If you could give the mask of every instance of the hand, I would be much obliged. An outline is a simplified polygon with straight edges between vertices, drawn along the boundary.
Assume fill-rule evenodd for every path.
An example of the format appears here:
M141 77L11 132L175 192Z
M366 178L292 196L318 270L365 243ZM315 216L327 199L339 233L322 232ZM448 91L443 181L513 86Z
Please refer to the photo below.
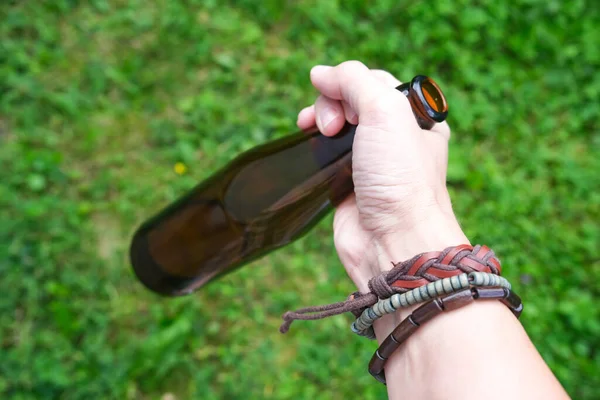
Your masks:
M438 124L430 131L420 129L405 96L393 88L401 83L387 72L369 69L359 62L351 61L332 67L315 67L311 72L312 83L321 93L314 105L302 110L297 118L300 129L309 129L316 124L323 135L334 136L347 121L358 125L353 146L353 177L356 194L343 202L336 211L334 222L334 241L341 261L361 292L368 291L367 283L372 276L392 267L390 261L403 261L418 253L468 242L454 216L445 183L450 130L446 123ZM385 367L389 399L402 398L568 398L527 337L519 322L499 302L481 302L439 316L424 326L390 357ZM403 308L374 322L376 337L381 341L405 318L409 310ZM465 357L464 337L468 337L469 354L485 354L485 357ZM477 325L477 334L473 335L473 320ZM490 392L499 381L506 383Z
M339 205L334 218L334 242L340 258L348 273L361 291L367 291L368 280L373 276L392 267L391 261L399 262L423 251L440 250L445 247L468 242L455 219L445 184L450 130L446 123L437 124L430 130L422 130L417 123L406 96L394 88L401 83L389 73L379 70L370 70L358 61L347 61L335 67L315 66L310 73L312 84L321 94L313 105L302 110L298 116L298 126L304 130L316 125L324 135L335 136L347 121L358 125L353 147L353 175L355 194Z

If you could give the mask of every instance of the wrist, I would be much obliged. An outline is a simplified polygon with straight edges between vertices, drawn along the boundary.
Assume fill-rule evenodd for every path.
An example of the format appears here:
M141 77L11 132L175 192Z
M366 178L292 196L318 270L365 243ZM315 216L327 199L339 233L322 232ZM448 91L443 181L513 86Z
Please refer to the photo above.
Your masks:
M354 281L360 291L368 291L368 281L374 276L393 267L393 263L397 263L411 258L417 254L429 251L438 251L450 246L470 243L453 214L446 213L441 210L436 210L421 218L415 218L412 223L399 227L373 239L369 248L359 267L363 271L370 271L366 273L358 274Z
M439 251L445 248L462 244L471 244L463 232L453 213L446 213L441 210L436 210L421 219L414 218L412 223L403 225L396 230L389 231L385 234L373 239L369 248L362 260L361 264L351 276L359 291L364 293L369 292L368 282L374 276L393 268L393 264L410 259L420 253L431 251ZM418 306L413 306L385 316L375 322L374 327L377 338L380 342L407 316Z
M463 232L454 216L449 216L441 214L431 216L419 224L408 230L401 230L385 235L374 242L374 247L378 260L378 264L382 271L391 269L392 263L396 263L407 260L420 253L431 251L438 251L450 246L462 244L470 244L470 242Z

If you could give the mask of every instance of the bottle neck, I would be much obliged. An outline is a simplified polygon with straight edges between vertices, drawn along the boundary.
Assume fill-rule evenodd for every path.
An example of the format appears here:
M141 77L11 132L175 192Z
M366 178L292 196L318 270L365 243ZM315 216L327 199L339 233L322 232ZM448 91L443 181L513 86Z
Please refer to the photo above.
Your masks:
M428 115L422 102L411 86L411 82L407 82L400 85L395 88L400 91L408 98L415 117L419 126L423 129L429 130L433 127L436 122Z

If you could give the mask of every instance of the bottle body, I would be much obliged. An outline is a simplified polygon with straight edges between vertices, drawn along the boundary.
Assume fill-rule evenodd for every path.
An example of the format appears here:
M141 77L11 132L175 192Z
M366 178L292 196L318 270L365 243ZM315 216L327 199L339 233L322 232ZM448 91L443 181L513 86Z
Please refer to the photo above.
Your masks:
M295 240L304 234L340 201L353 191L351 171L351 152L356 126L347 124L341 133L333 137L325 137L318 132L294 134L257 147L239 156L218 172L141 226L134 236L130 250L130 258L137 276L149 288L164 295L180 295L188 293L217 277Z
M130 249L130 259L137 276L148 288L161 294L174 296L187 294L217 277L291 242L302 236L333 207L353 192L352 171L352 147L357 126L346 124L340 133L333 137L323 136L317 131L292 135L257 147L239 156L222 169L142 225L135 233ZM447 105L443 94L435 82L424 76L417 76L411 81L395 88L407 96L418 124L425 130L446 119Z

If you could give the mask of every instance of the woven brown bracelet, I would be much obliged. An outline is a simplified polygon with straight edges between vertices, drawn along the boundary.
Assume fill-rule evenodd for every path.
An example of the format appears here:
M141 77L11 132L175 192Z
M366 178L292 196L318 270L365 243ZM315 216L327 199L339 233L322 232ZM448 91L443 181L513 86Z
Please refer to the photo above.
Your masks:
M357 317L368 307L372 306L380 299L388 298L397 293L404 293L410 290L444 278L475 271L492 273L497 275L501 275L501 265L493 251L486 246L462 244L457 246L449 247L442 251L421 253L409 260L395 264L392 269L372 278L369 282L370 293L364 293L354 292L347 301L327 305L303 308L293 312L289 311L283 315L284 321L280 328L281 333L287 332L293 320L315 320L351 311Z
M407 261L395 264L393 269L376 277L370 282L369 286L373 292L387 292L391 295L396 293L401 289L414 289L435 280L475 271L491 273L501 275L501 266L499 261L492 250L485 246L478 245L474 247L464 244L448 248L440 252L428 252L420 254Z
M482 299L498 299L510 309L518 319L523 309L521 299L515 293L508 289L504 288L468 288L441 298L435 299L416 309L413 313L403 320L381 344L374 354L369 364L369 373L379 381L386 384L384 369L387 360L399 346L409 338L420 326L441 313L457 309L467 305L475 300Z

